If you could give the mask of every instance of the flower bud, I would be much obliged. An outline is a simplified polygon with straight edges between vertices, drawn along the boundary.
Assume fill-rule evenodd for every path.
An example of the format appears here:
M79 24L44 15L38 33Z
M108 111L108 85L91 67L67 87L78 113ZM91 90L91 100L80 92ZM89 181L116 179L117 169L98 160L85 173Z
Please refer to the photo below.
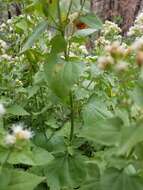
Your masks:
M108 56L101 56L103 57L99 57L98 62L97 60L99 69L104 70L115 62L113 61L112 57Z

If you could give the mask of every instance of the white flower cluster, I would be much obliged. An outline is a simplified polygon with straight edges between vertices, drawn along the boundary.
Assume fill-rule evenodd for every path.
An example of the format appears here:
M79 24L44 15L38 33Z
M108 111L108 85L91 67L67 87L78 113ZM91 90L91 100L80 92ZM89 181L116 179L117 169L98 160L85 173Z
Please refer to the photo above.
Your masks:
M121 30L116 23L112 22L107 20L107 22L106 20L104 24L101 32L103 36L112 35L117 35L121 33Z
M9 48L7 44L4 40L0 39L0 52L1 56L0 57L0 61L6 60L7 61L15 61L16 59L11 57L11 56L7 54L7 52L8 48Z
M14 125L12 128L12 132L11 134L7 134L7 136L5 138L5 143L8 145L12 145L16 144L16 142L20 140L20 141L23 140L28 140L33 137L33 132L29 130L24 128L22 124L17 124L19 125Z
M103 47L110 44L111 43L108 39L107 41L104 36L100 36L95 42L95 46L98 47L104 46Z
M72 51L70 53L71 58L73 55L74 57L80 54L83 55L88 55L89 54L87 50L85 45L80 45L80 46L76 43L72 43L71 48Z
M0 39L0 49L1 53L5 53L8 48L7 43L4 41Z
M0 32L4 31L6 27L6 24L4 23L3 22L0 26Z
M6 42L4 40L0 39L0 52L1 56L0 57L0 61L6 60L7 61L13 61L13 58L9 55L7 54L8 46Z
M0 61L6 60L7 61L13 61L13 58L7 54L6 53L2 55L1 54Z
M137 51L142 50L143 52L143 36L141 37L136 39L134 43L133 43L131 47L133 51L134 50Z
M122 37L120 34L121 32L120 26L119 28L118 25L113 22L107 20L103 25L103 27L101 31L100 35L95 42L95 47L103 47L111 44L112 42L117 41L121 41Z
M86 49L85 45L82 45L78 47L80 52L83 54L87 55L88 53L87 49Z
M138 37L143 35L143 12L141 13L137 16L137 17L133 26L131 27L130 28L127 34L129 36L133 36Z

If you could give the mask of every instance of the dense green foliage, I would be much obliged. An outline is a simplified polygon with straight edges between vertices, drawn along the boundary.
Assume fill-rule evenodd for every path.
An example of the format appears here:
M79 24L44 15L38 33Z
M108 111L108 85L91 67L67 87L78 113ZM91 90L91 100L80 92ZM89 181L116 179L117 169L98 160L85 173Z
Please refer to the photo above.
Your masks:
M136 30L140 25L140 21L143 24L142 14L137 20L129 33L131 37L124 39L121 35L121 29L115 24L108 21L102 23L100 19L89 11L89 1L67 0L31 0L27 1L23 1L24 7L23 14L17 17L14 17L0 26L0 135L0 190L71 190L75 189L84 190L142 190L143 184L143 87L143 40L140 33Z

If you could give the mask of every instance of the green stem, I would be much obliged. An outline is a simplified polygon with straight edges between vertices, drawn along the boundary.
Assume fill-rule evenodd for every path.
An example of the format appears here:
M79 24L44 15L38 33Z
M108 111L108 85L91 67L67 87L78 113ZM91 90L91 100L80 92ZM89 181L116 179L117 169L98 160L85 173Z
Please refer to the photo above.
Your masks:
M60 25L60 28L61 34L63 37L64 39L65 37L65 28L63 27L61 13L60 4L60 0L58 0L57 7L58 17ZM68 61L69 56L68 58L67 48L64 52L64 56L66 61Z
M73 0L71 0L69 6L66 18L66 22L67 21L70 13L70 11L72 7Z
M57 5L57 9L59 22L62 35L64 36L64 32L63 27L61 13L60 4L60 0L58 0Z
M71 124L70 137L70 141L71 143L74 135L74 110L73 97L72 93L71 91L69 97L70 95L70 104L71 114L70 118L71 116L70 120L71 118Z
M81 13L84 7L86 0L83 0L82 5L81 3L80 13Z

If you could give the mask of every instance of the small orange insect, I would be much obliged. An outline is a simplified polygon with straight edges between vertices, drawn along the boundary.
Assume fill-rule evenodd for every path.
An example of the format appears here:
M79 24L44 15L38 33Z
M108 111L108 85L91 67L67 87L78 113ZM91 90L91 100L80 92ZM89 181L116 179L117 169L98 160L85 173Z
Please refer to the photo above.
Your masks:
M74 21L74 26L75 24L76 28L80 30L88 28L87 24L84 24L86 23L79 21L81 20L78 20Z

